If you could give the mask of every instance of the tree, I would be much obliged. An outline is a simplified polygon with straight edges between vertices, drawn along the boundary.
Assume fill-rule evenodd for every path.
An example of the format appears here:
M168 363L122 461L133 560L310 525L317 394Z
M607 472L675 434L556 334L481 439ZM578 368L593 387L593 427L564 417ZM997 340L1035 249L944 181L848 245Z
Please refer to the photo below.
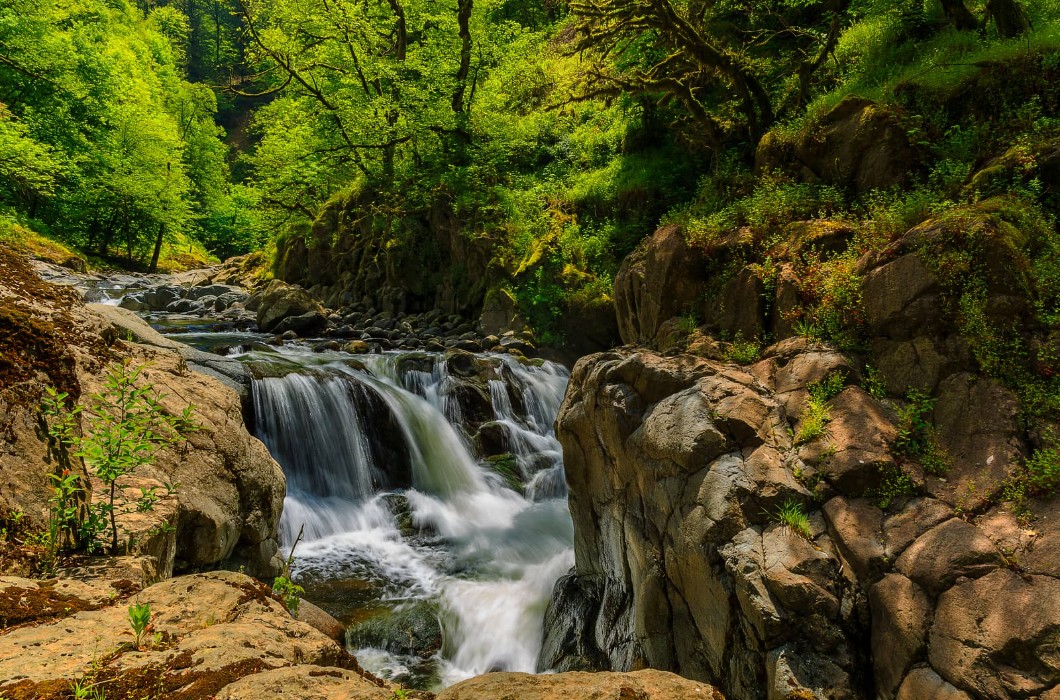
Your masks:
M717 146L730 135L729 121L739 119L747 137L754 144L777 119L775 94L778 73L798 73L801 87L794 103L804 103L809 82L836 44L849 2L840 0L812 3L812 13L805 12L808 3L795 1L786 3L697 2L693 0L575 0L569 5L577 20L574 26L577 36L569 50L585 57L589 64L576 99L614 96L621 93L654 96L662 101L678 103L708 143Z

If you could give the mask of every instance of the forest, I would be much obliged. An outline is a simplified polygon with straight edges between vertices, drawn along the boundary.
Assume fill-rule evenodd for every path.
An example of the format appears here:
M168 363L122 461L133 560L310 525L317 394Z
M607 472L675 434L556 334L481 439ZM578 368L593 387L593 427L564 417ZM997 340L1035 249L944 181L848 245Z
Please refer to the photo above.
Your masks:
M256 250L275 250L275 241L307 234L328 201L355 193L388 245L417 245L405 221L440 204L461 222L463 236L487 242L498 278L546 340L553 322L572 303L608 296L618 263L661 222L680 223L700 243L732 225L777 225L814 216L910 224L919 216L991 194L966 185L985 158L1017 146L1030 152L1060 130L1048 103L1056 94L1010 95L1000 114L954 113L947 100L979 68L1043 56L1039 71L1056 71L1060 10L1049 1L882 0L453 0L178 0L162 3L115 0L9 0L0 11L0 212L6 237L36 232L109 263L152 269L188 267ZM913 181L901 188L863 191L850 182L807 182L796 175L754 165L762 140L789 141L850 94L892 105L913 142L922 145ZM1031 177L1008 188L1050 216L1056 199Z

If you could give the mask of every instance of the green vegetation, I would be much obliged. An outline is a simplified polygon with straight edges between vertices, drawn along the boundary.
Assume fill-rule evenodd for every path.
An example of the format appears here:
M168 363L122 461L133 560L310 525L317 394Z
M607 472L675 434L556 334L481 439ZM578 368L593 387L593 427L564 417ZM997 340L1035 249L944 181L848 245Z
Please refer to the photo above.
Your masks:
M736 337L724 347L724 357L726 361L742 365L747 365L752 364L760 358L762 347L761 341L757 339L743 339L742 334L737 333Z
M125 513L151 511L159 498L155 488L141 488L139 500L130 501L118 484L119 480L153 464L159 451L182 440L184 434L196 428L190 405L179 415L169 415L160 404L161 397L152 384L141 381L144 369L125 361L108 367L103 391L93 395L86 406L69 405L68 394L49 388L40 409L54 450L63 466L61 473L51 475L53 492L46 544L51 559L68 544L85 547L90 553L100 547L99 537L104 535L111 553L119 553L117 516ZM86 490L70 467L70 458L83 459L106 490L106 498L82 508L78 496ZM171 494L177 487L166 483L165 488Z
M832 419L827 403L842 391L845 386L846 378L845 372L833 371L823 379L812 383L807 387L808 395L805 406L799 421L799 428L795 435L795 444L805 444L821 437L825 434L827 423Z
M884 510L888 510L900 500L910 497L916 493L916 486L908 473L896 466L885 470L881 474L881 482L879 487L870 491L867 496L875 499L877 506Z
M150 623L151 616L151 612L149 603L135 603L129 606L128 612L130 623L136 638L135 647L140 648L142 638Z
M778 508L774 515L774 520L785 527L791 532L808 540L812 540L812 530L808 516L805 512L801 503L794 499L788 499Z

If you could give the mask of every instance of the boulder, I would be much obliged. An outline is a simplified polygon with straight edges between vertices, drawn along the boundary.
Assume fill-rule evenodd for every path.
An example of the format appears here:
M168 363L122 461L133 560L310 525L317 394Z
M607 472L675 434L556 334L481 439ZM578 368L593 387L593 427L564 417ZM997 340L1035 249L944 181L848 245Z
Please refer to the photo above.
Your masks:
M977 698L1033 697L1056 685L1060 675L1057 641L1060 630L1060 580L1042 576L1022 576L1008 569L998 569L984 577L956 585L940 597L929 639L929 661L936 672L949 683Z
M288 284L280 280L274 280L258 295L257 322L263 332L277 332L277 328L282 321L290 317L303 317L318 318L321 325L325 320L322 307L300 286Z
M437 700L497 700L503 698L526 700L559 700L563 698L597 698L604 700L726 700L717 689L707 684L688 680L667 672L654 670L642 670L630 673L592 673L574 672L546 675L532 675L524 673L489 673L461 682L442 691L436 696Z
M665 226L660 228L624 260L615 278L615 307L621 340L627 344L649 344L655 341L665 321L694 309L706 285L706 262L701 252L687 244L683 230L677 226Z
M137 593L134 599L114 589L106 602L70 595L72 608L63 619L7 631L0 639L0 694L14 700L46 696L50 689L67 688L72 681L91 678L110 694L136 698L160 692L168 698L194 694L204 697L248 697L246 688L268 688L277 676L287 678L293 688L316 685L312 678L342 679L345 695L331 696L385 700L392 695L362 673L353 658L331 640L307 624L294 620L268 588L250 578L230 571L182 577L154 585ZM151 627L138 646L127 615L130 601L149 606ZM266 671L266 678L253 682L253 675ZM267 676L267 672L281 669L290 672ZM71 644L71 639L88 640L92 643Z
M756 156L756 169L800 169L805 178L842 186L851 185L859 192L891 187L907 182L919 159L919 154L910 141L908 133L897 112L867 99L851 95L845 98L820 119L815 120L795 139L790 151L794 157L791 161L783 160L787 153L765 143Z

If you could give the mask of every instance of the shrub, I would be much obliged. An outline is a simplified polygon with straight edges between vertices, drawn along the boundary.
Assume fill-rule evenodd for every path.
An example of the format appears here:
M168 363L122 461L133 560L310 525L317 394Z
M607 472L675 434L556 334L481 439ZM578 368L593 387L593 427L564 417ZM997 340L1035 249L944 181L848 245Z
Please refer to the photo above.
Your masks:
M1036 450L1030 458L1025 463L1026 473L1024 478L1029 491L1034 495L1047 496L1054 494L1060 487L1060 448L1054 446Z
M724 351L724 357L726 361L742 365L752 364L758 360L761 354L761 341L757 339L744 340L741 333L737 333L732 342L728 344Z

